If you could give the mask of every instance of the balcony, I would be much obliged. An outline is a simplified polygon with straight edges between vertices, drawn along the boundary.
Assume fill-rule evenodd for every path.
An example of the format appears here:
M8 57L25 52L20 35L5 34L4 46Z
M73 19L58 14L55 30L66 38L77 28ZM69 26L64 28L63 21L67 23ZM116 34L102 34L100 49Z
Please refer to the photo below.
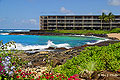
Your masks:
M56 20L56 18L48 18L48 20Z
M65 18L57 18L57 20L65 20Z
M74 20L74 18L66 18L66 20Z
M75 20L82 20L84 18L75 18Z
M92 20L94 18L84 18L84 20Z

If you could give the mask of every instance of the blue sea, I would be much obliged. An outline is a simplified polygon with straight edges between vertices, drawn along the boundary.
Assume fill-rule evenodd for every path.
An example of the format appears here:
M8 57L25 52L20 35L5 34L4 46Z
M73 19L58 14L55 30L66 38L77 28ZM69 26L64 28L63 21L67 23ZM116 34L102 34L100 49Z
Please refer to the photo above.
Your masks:
M29 30L12 30L14 29L9 30L5 29L6 30L0 30L0 41L3 40L3 43L6 43L10 41L15 41L16 43L15 42L16 46L16 49L21 50L25 50L36 49L43 50L49 47L55 47L59 48L62 47L69 48L73 47L80 46L87 44L92 44L107 40L108 39L102 38L91 36L77 35L61 36L48 36L32 35L8 35L8 33L13 32L22 32L31 31ZM13 47L9 48L12 49L13 49Z

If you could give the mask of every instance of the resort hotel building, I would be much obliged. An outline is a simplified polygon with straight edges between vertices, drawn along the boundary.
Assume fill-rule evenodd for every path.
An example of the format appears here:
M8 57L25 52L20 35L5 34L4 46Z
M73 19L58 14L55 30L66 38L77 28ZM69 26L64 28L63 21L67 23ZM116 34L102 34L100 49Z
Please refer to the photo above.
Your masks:
M89 30L90 29L96 30L103 29L108 29L106 30L120 27L120 15L115 15L115 19L114 21L106 22L100 19L99 18L100 15L49 15L47 16L41 16L39 17L40 21L40 29L43 30L71 30L75 29L76 30L85 29Z

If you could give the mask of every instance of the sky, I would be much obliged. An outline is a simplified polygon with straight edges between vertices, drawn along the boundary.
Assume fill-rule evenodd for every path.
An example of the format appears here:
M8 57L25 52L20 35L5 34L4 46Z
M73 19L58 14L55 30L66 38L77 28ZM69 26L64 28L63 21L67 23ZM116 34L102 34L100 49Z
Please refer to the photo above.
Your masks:
M115 15L120 15L120 0L0 0L0 29L31 29L38 30L39 28L39 16L46 15L79 15L99 15L103 13L101 12L105 12L107 15L110 11L111 12Z

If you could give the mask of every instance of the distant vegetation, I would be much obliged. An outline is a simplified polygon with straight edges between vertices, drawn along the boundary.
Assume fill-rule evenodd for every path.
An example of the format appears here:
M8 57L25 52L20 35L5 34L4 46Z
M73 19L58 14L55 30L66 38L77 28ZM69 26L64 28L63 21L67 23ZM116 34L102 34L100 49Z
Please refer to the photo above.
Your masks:
M120 28L116 28L109 31L110 30L58 30L48 31L48 32L61 33L68 33L81 34L102 34L115 33L120 33Z
M104 13L103 12L101 16L99 16L99 19L101 19L104 25L104 22L108 22L109 24L110 30L111 28L111 22L115 20L115 16L111 13L113 12L111 12L107 15Z

